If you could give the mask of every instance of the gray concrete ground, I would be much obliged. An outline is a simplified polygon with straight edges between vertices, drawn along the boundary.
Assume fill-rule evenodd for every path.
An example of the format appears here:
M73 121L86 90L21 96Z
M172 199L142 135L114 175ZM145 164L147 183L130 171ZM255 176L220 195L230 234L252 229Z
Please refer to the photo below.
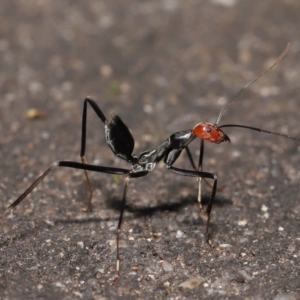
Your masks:
M214 122L225 102L236 94L238 90L273 62L289 41L292 48L279 65L244 92L227 110L221 122L251 125L300 137L299 121L300 43L300 2L296 0L236 1L165 0L157 1L67 1L31 0L13 1L3 0L0 7L0 204L2 211L20 195L38 175L56 160L79 160L82 101L88 95L92 96L107 115L113 112L121 116L136 138L135 153L154 147L174 132L190 128L200 121ZM300 289L300 198L299 193L300 143L274 136L238 129L227 129L232 144L206 144L204 170L218 174L219 186L225 186L217 195L211 218L212 242L218 246L214 251L205 242L205 220L199 216L196 200L197 180L169 173L161 163L150 176L130 182L121 240L121 271L119 283L111 284L115 274L115 229L118 219L124 178L102 174L90 174L95 191L92 214L80 211L86 206L88 194L83 172L57 167L15 211L2 219L0 227L0 299L272 299L300 299ZM108 166L125 167L125 163L113 156L104 142L103 125L89 109L87 162ZM176 165L191 168L184 154ZM196 159L199 143L193 142L192 152ZM210 189L205 187L206 200Z

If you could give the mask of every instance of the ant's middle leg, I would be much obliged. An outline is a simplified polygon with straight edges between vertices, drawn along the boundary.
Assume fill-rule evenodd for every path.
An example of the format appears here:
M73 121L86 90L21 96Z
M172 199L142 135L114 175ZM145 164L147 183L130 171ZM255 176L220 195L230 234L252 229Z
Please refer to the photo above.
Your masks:
M117 228L116 247L116 277L114 280L115 283L118 279L120 270L120 249L119 245L121 230L122 222L126 204L126 200L128 184L130 179L133 178L137 178L145 176L150 172L147 171L142 171L140 172L127 174L129 175L126 177L124 187L122 199L122 204L119 219Z

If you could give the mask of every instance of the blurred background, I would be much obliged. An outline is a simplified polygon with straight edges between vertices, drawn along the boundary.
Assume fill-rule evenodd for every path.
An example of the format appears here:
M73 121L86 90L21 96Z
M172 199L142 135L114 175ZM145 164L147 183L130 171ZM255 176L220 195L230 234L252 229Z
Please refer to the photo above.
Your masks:
M92 96L108 118L113 113L118 114L129 127L136 141L135 154L155 147L174 132L189 129L199 122L215 122L222 108L241 88L274 62L289 41L291 45L287 55L275 68L248 88L226 111L220 124L244 124L300 137L299 123L300 21L300 2L295 0L271 0L259 1L221 0L99 1L2 0L0 8L0 205L2 211L43 171L57 160L79 160L82 109L84 97ZM147 298L150 291L154 298L218 299L223 298L275 299L281 295L290 299L300 293L299 266L300 247L299 232L299 142L239 129L227 129L232 144L207 144L203 169L218 175L219 185L225 187L218 195L212 216L212 239L220 248L214 251L204 242L205 222L199 215L196 204L197 184L195 180L168 173L162 164L148 177L130 182L121 253L121 277L118 286L111 286L115 265L115 228L118 218L124 179L115 176L91 174L91 180L95 189L93 213L81 213L87 202L87 188L82 171L60 169L53 171L37 189L17 208L15 213L1 220L0 263L0 299L77 299ZM89 108L86 158L89 163L119 167L129 167L126 163L116 158L105 144L103 124ZM182 167L191 168L184 154L177 164ZM191 152L197 160L199 143L194 141ZM204 193L209 195L209 186Z

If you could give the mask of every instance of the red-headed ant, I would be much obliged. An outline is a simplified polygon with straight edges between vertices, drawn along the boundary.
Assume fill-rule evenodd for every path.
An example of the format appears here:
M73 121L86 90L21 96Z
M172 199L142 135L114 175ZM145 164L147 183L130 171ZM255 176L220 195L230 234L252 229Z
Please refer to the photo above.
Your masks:
M60 161L56 162L34 181L32 185L16 200L10 205L2 216L14 208L56 167L66 167L84 170L90 193L87 210L91 210L92 196L92 187L87 172L88 171L120 175L126 175L125 184L122 199L122 205L117 228L116 246L117 252L117 261L116 270L119 274L120 253L119 252L119 240L123 215L126 202L126 194L129 181L132 178L136 178L145 176L154 170L157 163L163 160L168 170L180 175L199 178L199 185L198 202L200 211L207 216L206 231L206 240L210 244L209 233L209 225L211 212L217 189L217 175L202 171L202 167L204 148L204 141L209 141L218 144L226 141L230 142L229 137L224 133L222 129L228 127L238 127L285 137L293 140L300 141L300 139L250 126L234 124L229 124L217 126L228 106L251 84L276 65L281 60L288 50L289 44L285 49L272 66L267 69L241 89L238 94L227 103L221 111L215 124L202 122L195 125L193 129L186 130L174 133L158 146L150 150L144 151L139 156L133 155L134 145L134 139L128 128L118 116L107 119L97 104L88 96L84 101L82 120L82 126L81 149L80 155L82 163L70 161ZM131 167L127 169L87 164L85 160L87 109L88 103L104 124L106 142L114 154L132 165ZM204 210L201 203L201 179L213 179L212 191L206 209ZM194 164L191 153L188 147L191 142L197 138L201 139L198 167ZM186 151L192 166L193 170L178 168L173 166L184 149Z

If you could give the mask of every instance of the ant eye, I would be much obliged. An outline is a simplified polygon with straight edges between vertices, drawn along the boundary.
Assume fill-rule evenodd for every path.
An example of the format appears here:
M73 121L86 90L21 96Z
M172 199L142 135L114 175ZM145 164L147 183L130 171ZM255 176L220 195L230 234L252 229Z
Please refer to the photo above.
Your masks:
M207 132L211 132L211 128L207 127L206 127L203 129Z

